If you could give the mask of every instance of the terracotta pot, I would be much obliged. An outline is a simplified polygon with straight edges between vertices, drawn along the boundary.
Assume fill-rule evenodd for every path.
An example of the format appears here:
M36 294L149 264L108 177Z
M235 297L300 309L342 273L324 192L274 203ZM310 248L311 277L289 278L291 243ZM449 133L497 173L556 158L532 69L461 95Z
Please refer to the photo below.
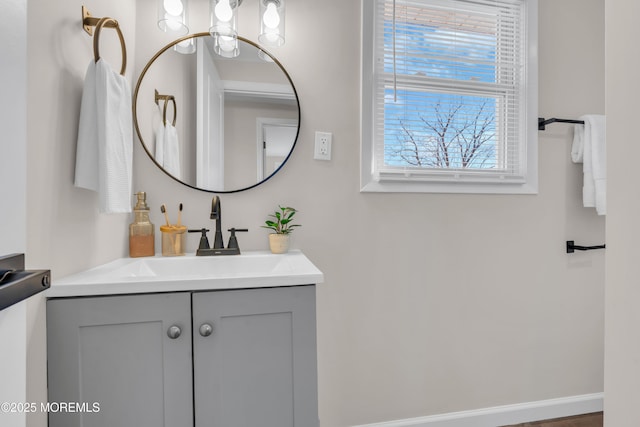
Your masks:
M290 241L290 236L287 234L279 234L273 233L269 235L269 245L272 253L276 254L280 254L287 253L289 249Z

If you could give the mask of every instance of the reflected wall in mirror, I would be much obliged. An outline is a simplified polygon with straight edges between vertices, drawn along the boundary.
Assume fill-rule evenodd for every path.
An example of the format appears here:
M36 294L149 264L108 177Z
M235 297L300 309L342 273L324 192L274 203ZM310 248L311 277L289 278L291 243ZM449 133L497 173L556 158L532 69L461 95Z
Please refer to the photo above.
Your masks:
M300 110L296 91L290 78L280 63L249 40L239 37L240 56L231 59L221 57L213 52L213 40L208 33L200 33L178 39L158 52L143 69L136 86L133 103L136 132L146 152L159 167L172 177L188 186L210 192L225 193L246 190L264 182L277 172L291 155L299 132ZM181 54L173 47L188 40L195 42L195 54Z

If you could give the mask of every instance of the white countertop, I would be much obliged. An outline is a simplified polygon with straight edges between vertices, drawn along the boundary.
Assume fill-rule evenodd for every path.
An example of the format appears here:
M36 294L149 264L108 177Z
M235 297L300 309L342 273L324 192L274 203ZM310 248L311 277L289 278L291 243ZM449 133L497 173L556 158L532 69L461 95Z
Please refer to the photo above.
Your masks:
M193 254L177 257L163 257L159 255L142 258L122 258L94 268L58 279L54 277L50 288L44 293L47 298L125 294L214 290L306 285L322 283L324 279L323 273L300 251L293 250L286 254L276 255L266 251L247 251L240 255L208 256L197 257Z

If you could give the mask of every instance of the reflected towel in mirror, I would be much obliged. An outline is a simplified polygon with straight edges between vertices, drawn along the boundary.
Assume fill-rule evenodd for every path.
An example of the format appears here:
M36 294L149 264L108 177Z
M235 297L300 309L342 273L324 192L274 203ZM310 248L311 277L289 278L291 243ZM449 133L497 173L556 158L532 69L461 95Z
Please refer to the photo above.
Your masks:
M180 154L179 140L177 130L170 122L165 125L164 142L163 168L177 179L181 179Z
M165 130L165 126L160 119L156 127L155 136L155 160L161 167L164 163L164 146Z

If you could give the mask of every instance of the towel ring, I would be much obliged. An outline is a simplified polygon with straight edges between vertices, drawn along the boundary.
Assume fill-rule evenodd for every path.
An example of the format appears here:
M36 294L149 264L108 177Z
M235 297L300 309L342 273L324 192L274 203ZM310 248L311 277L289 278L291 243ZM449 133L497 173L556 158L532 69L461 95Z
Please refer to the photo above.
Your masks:
M122 50L122 64L120 74L124 76L125 72L127 63L126 47L124 38L117 21L114 18L105 17L100 19L96 25L94 38L93 41L94 57L96 62L100 59L99 48L99 40L100 32L103 26L108 23L112 23L117 32L119 37Z
M166 124L166 117L168 102L169 101L173 102L174 110L174 116L173 120L172 125L175 126L177 117L177 106L174 95L165 95L159 94L156 88L154 91L155 95L154 96L154 102L159 106L158 100L164 100L163 113L163 124L167 125Z
M177 116L177 107L175 99L173 96L168 96L164 99L163 116L163 122L166 126L167 121L166 118L168 102L170 101L173 103L174 111L174 116L172 124L175 127Z

